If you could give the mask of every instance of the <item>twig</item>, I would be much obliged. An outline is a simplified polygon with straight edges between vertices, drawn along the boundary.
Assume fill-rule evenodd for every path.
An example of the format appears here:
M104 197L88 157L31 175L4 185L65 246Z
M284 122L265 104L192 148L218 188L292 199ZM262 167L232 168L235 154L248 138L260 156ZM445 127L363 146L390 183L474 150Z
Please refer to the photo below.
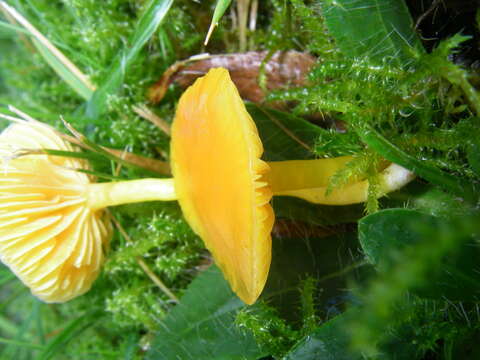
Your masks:
M116 167L115 171L114 172L114 176L119 176L120 172L122 168L122 163L119 162ZM124 149L124 150L120 152L120 154L119 158L124 161L125 161L126 154L128 154L127 148Z
M431 4L429 8L421 15L419 17L414 27L415 30L418 30L418 28L425 18L430 15L430 13L436 9L442 0L434 0Z
M249 30L253 32L254 31L256 30L257 19L258 15L258 0L252 0L250 7L249 24Z
M181 302L179 300L157 276L153 273L145 262L139 257L136 258L138 264L141 266L144 271L157 286L174 302L177 303Z
M258 11L258 0L252 0L250 5L249 22L249 30L251 33L255 32L257 23ZM250 50L254 48L254 38L252 35L249 39L249 48Z
M245 52L247 44L247 32L248 12L250 4L250 0L237 0L238 25L239 33L239 41L240 45L239 46L240 52Z
M343 268L338 271L324 276L319 279L318 278L318 283L320 283L330 279L342 276L350 272L351 271L368 264L366 261L362 260L355 263L349 265Z
M170 135L170 125L164 120L150 110L147 106L143 105L135 105L137 106L133 106L133 110L140 116L146 119L162 130L165 134Z
M119 158L129 163L142 168L164 175L171 176L171 171L169 163L164 161L146 157L132 153L122 150L113 149L102 146L102 149L114 156Z

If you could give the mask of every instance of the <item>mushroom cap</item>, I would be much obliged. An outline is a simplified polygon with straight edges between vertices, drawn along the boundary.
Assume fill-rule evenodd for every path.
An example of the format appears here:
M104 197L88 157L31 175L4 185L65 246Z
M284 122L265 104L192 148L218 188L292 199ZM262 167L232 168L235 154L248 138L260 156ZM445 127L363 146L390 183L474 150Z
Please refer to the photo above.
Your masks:
M272 193L267 183L261 177L269 171L269 165L260 159L263 149L255 124L248 113L227 70L222 68L210 69L207 75L196 80L194 84L185 91L179 102L172 128L171 161L177 196L185 217L193 229L204 241L234 292L247 304L253 304L260 294L266 282L271 258L271 232L274 220L273 210L269 203Z
M73 151L73 148L48 126L33 121L13 123L0 134L0 259L6 265L30 288L33 295L46 302L65 302L88 291L92 283L98 275L103 258L103 246L108 243L110 231L109 223L104 220L102 211L92 212L87 203L87 187L90 182L87 175L72 169L87 168L86 162L76 159L41 154L19 155L25 149L33 150L50 149Z

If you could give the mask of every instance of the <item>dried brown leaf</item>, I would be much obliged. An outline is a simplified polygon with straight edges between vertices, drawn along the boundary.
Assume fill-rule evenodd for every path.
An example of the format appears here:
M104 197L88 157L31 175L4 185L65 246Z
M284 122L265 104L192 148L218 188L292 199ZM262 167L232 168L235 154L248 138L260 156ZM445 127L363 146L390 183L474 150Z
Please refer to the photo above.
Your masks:
M263 102L265 95L258 82L261 64L269 52L263 51L218 55L212 55L205 59L178 63L169 68L158 82L152 86L149 92L149 100L154 103L158 103L163 97L169 85L174 82L184 88L189 87L197 78L206 74L210 68L223 67L229 70L231 78L237 87L242 98L254 102ZM272 55L265 65L266 85L267 90L274 90L291 87L298 87L306 84L305 77L315 62L315 58L309 54L291 50L289 51L277 52Z

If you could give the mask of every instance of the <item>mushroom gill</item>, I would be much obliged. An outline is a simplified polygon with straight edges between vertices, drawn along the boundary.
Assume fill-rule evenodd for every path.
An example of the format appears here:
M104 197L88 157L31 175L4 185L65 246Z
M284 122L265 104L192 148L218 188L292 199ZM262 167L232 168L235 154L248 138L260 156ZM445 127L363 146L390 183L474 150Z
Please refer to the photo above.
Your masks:
M73 151L72 147L61 139L51 128L39 122L15 122L0 134L0 258L31 290L34 295L46 302L65 302L88 291L98 275L104 256L104 247L108 244L110 228L103 211L92 211L88 205L87 187L90 181L87 175L74 170L87 168L88 164L81 160L38 153L38 150L49 149Z

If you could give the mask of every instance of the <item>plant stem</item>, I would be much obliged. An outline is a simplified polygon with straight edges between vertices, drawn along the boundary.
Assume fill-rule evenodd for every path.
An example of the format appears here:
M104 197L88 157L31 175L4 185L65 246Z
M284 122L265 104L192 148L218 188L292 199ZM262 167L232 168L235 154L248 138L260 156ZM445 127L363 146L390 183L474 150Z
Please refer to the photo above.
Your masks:
M452 65L447 68L443 75L446 79L452 83L457 85L461 88L478 117L480 114L480 97L477 91L468 80L467 72L463 70L452 64Z
M237 0L238 25L239 31L239 48L240 52L245 52L247 43L247 29L248 13L250 2L250 0Z
M139 265L149 277L166 295L174 302L178 304L179 300L171 291L161 280L160 278L155 275L144 261L139 257L137 257L136 260Z
M144 179L104 183L92 184L88 184L88 198L89 206L93 209L100 209L112 206L130 203L149 201L169 201L177 199L173 179L155 179Z

